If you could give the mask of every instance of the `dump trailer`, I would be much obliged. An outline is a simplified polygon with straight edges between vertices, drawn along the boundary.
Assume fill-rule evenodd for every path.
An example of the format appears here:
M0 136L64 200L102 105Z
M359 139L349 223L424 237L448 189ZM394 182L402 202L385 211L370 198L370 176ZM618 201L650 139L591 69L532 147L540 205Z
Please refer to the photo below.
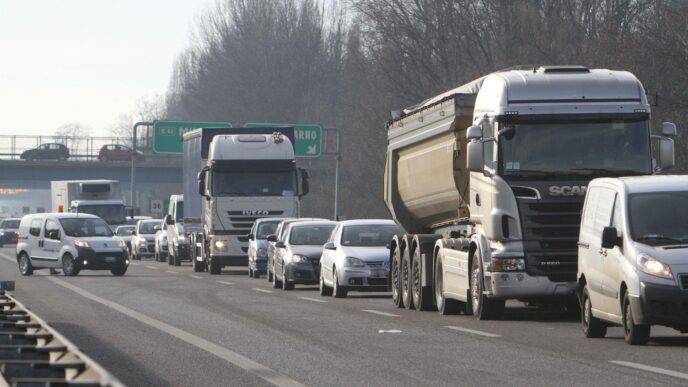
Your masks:
M112 227L126 223L125 206L124 196L121 190L119 181L115 180L68 180L66 181L51 181L51 190L53 211L58 212L62 212L87 213L99 216Z
M650 108L642 85L632 73L572 66L544 66L496 72L396 113L387 125L388 141L384 179L384 200L392 216L408 232L390 242L391 267L389 283L396 306L421 310L438 309L442 314L471 313L481 319L495 319L502 315L506 300L515 299L533 303L564 303L574 312L578 310L576 298L577 245L581 213L587 184L592 178L604 176L647 175L673 166L675 125L663 123L660 136L650 134ZM658 160L652 158L651 143L657 140Z

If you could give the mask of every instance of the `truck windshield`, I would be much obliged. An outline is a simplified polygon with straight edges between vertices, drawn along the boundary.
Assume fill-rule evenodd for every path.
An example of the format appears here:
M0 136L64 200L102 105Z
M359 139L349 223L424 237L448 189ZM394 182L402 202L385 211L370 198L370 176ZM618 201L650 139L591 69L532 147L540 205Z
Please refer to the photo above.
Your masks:
M527 177L546 174L560 176L594 176L598 175L607 176L636 175L651 173L651 163L649 129L647 121L607 121L562 122L514 124L513 136L503 136L499 138L499 174L504 176Z
M277 227L281 221L272 221L268 222L262 222L258 225L256 233L256 239L266 239L270 235L275 234Z
M115 204L110 205L100 204L98 205L81 205L77 208L79 213L83 213L95 215L99 217L109 224L111 225L116 224L122 224L126 222L125 215L125 210L124 206Z
M657 192L633 194L629 195L629 216L631 236L635 241L651 245L663 245L688 243L688 191L675 191L673 192Z
M213 196L236 196L240 197L263 196L280 196L291 197L296 196L296 175L294 170L282 171L253 171L249 172L231 171L224 171L221 170L212 172L212 192Z
M112 231L106 223L102 219L88 218L63 218L59 220L66 235L72 237L109 237L113 235Z
M358 225L346 226L343 228L341 240L341 245L346 246L355 246L378 247L387 246L396 234L403 234L401 228L395 225L385 224L367 224L365 225Z
M289 244L293 245L299 245L322 246L327 242L334 228L334 225L312 225L308 226L294 226L290 234Z

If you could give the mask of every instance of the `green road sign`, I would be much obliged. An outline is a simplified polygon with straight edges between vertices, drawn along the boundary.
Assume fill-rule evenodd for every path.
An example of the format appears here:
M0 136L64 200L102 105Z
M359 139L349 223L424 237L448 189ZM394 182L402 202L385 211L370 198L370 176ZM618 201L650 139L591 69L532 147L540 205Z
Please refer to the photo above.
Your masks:
M164 153L179 154L183 152L182 141L183 134L189 131L200 128L225 128L232 127L231 123L213 122L195 122L173 121L154 121L154 128L153 136L154 144L154 153Z
M295 145L295 154L299 157L318 157L321 155L322 137L322 127L319 125L300 125L286 124L264 123L247 123L243 126L248 128L263 127L282 127L286 126L294 128Z

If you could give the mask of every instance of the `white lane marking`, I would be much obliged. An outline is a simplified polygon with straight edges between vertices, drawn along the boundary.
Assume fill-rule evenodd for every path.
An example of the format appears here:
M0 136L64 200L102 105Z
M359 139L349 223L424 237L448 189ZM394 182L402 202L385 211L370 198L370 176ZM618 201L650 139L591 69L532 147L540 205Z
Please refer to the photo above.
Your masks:
M486 337L501 337L501 335L475 330L462 327L454 326L445 326L445 328L466 333L469 333Z
M218 283L226 285L234 285L234 283L233 282L221 281L217 281Z
M378 315L390 317L400 317L399 315L385 312L380 311L376 310L363 310L361 311L365 312Z
M299 297L299 299L305 300L313 302L322 303L326 303L329 301L314 298L306 297Z
M100 297L89 292L81 288L68 283L62 280L52 277L48 277L48 279L58 285L68 289L86 298L115 310L151 327L157 329L216 356L257 376L268 382L277 386L292 386L304 387L306 386L238 353L209 341L139 312L114 302Z
M688 374L680 372L664 369L660 368L632 362L614 360L609 362L611 363L623 366L656 373L665 375L686 380L688 380Z
M188 275L191 277L197 279L203 279L204 277L199 276L195 275Z
M389 330L379 330L378 333L402 333L402 331L400 330L395 329L391 329Z
M258 288L253 288L251 289L259 292L268 293L272 293L274 292L269 290Z
M169 270L165 272L167 273L174 274L178 274L178 272Z
M148 268L153 270L157 270L158 268L154 266L145 266Z

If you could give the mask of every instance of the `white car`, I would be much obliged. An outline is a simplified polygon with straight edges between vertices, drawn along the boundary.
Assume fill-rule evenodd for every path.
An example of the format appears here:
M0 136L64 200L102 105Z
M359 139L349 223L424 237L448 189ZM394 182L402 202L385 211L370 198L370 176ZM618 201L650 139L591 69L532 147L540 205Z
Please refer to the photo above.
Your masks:
M97 216L83 213L79 214L71 213L43 213L24 216L20 223L16 255L20 273L25 276L29 276L37 269L50 269L61 268L64 276L77 276L81 270L109 270L114 276L121 276L126 273L129 263L129 259L125 243L116 237L106 222Z
M159 262L164 262L167 260L168 252L168 244L166 227L163 219L155 228L156 229L155 240L155 260Z
M144 257L153 257L155 254L155 247L156 227L159 226L160 220L138 220L135 231L131 241L132 247L132 259L136 260L140 260Z
M382 291L387 290L390 252L387 246L395 235L403 234L403 230L393 220L351 220L340 222L333 231L329 241L325 244L320 263L320 294L324 296L331 295L340 298L346 297L349 290L368 291Z
M580 299L582 307L582 326L585 335L590 338L605 337L608 326L617 325L624 327L625 339L631 345L643 345L649 340L651 325L664 325L688 334L688 222L688 176L646 176L636 177L595 179L589 184L584 206L578 246L578 279Z

